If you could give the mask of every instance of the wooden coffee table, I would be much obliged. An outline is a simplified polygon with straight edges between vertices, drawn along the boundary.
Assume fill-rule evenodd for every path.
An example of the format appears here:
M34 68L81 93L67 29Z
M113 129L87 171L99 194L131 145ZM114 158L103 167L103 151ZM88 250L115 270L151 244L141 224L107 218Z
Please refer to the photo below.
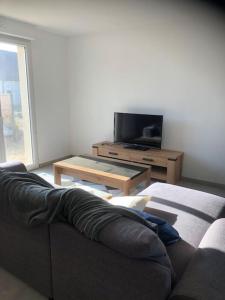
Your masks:
M91 156L82 155L80 156L75 156L69 159L57 162L53 164L54 168L54 178L56 184L61 185L61 176L62 174L80 178L80 179L120 189L124 192L124 195L129 195L131 189L137 186L141 182L145 181L147 187L150 184L151 172L150 166L143 165L139 164L119 162L112 159L102 158Z

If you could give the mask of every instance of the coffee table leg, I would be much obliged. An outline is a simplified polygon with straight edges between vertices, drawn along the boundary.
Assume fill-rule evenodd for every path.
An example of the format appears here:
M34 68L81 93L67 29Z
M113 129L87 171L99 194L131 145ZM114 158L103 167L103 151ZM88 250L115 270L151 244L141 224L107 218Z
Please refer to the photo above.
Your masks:
M130 189L129 183L125 183L123 187L123 190L124 196L128 196L129 195Z
M58 185L61 185L61 175L60 168L59 168L55 166L54 167L54 183Z
M146 187L148 187L150 185L151 181L151 169L150 167L147 171L146 178L147 176L146 181Z

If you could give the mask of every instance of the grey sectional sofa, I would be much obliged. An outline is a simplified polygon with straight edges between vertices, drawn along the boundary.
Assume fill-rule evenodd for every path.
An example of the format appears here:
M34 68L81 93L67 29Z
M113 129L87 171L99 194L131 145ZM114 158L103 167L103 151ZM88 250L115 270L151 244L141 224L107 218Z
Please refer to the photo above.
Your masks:
M146 210L165 219L175 227L180 233L182 240L166 248L176 276L175 280L164 266L152 261L129 258L99 243L89 240L68 224L59 223L31 228L23 227L0 210L0 265L20 278L49 298L57 300L115 300L119 299L128 300L163 300L167 299L176 300L225 300L225 218L225 199L220 197L167 184L155 183L141 193L151 195L152 199L147 205ZM0 165L0 167L18 171L26 171L25 167L19 163L12 165Z
M4 268L34 288L47 297L52 298L53 294L52 289L51 265L49 227L48 225L44 225L32 228L25 227L9 216L4 211L0 210L0 266ZM17 171L26 172L26 169L24 165L19 163L11 163L9 164L0 164L0 167L12 171Z

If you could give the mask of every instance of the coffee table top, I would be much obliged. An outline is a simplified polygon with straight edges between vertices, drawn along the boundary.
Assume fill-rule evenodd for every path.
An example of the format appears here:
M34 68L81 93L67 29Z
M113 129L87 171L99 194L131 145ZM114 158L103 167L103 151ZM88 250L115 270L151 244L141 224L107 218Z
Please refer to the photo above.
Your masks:
M58 163L65 163L68 165L73 166L78 166L90 169L101 171L106 173L113 174L126 177L132 179L144 172L148 169L148 168L144 166L132 165L120 162L114 161L110 161L103 158L85 155L81 155L79 156L75 156L71 158L64 160Z

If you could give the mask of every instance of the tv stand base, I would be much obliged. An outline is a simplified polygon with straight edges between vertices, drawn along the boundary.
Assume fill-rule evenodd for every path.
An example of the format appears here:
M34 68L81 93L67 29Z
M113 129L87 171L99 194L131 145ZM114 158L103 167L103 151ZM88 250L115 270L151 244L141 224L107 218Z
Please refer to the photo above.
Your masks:
M112 158L122 161L140 163L151 165L151 178L166 182L171 184L175 184L179 181L181 177L183 156L183 152L163 149L145 149L145 151L136 148L132 148L128 147L122 143L113 143L108 141L100 143L94 144L92 147L92 154L96 156ZM128 146L133 146L132 144Z

